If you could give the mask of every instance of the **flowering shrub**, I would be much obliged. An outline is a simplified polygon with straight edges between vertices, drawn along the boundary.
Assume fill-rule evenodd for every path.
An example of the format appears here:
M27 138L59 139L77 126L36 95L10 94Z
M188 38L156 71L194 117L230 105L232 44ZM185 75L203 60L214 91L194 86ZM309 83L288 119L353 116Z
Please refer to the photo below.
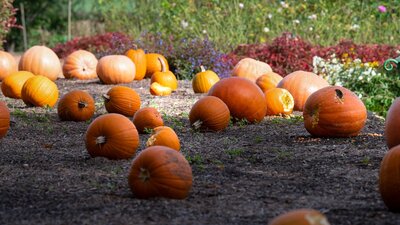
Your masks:
M3 48L2 44L6 42L5 37L12 27L19 27L16 23L16 17L15 19L16 9L12 6L13 0L3 0L1 4L0 13L0 49L4 49Z

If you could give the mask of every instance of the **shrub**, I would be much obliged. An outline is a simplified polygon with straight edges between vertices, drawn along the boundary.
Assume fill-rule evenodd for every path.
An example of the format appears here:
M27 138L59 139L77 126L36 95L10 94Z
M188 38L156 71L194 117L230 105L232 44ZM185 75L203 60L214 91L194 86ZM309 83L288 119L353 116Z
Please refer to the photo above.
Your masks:
M13 0L3 0L1 4L0 15L0 40L1 44L0 45L0 49L3 49L3 45L6 41L5 38L8 33L12 27L20 27L16 24L16 20L15 15L17 10L13 7L12 2L13 4Z

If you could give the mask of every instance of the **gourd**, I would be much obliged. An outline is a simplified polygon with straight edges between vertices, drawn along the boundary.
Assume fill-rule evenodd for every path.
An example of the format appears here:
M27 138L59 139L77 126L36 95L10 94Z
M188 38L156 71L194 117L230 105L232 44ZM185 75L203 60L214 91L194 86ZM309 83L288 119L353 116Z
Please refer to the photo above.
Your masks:
M126 52L125 53L126 56L132 60L132 62L134 62L136 69L135 81L136 80L141 80L145 77L146 73L147 62L146 61L146 55L143 49L137 48L137 46L136 45L136 49L130 49Z
M10 125L10 112L5 102L1 101L0 102L0 139L4 137L7 133L9 129Z
M15 59L10 53L3 51L0 50L0 81L4 80L4 78L5 78L11 74L16 73L18 69L17 63Z
M101 58L98 62L96 69L97 74L101 82L105 84L113 84L128 83L133 81L135 77L136 71L135 65L127 56L123 55L109 55Z
M94 54L88 51L84 50L76 50L66 57L62 68L64 77L67 79L72 79L85 80L94 79L98 78L96 70L97 65L98 61Z
M21 90L21 98L27 105L31 105L41 107L46 107L44 106L52 107L55 105L58 99L59 93L57 85L47 77L39 75L37 75L28 79L24 84Z
M61 98L60 98L59 102L57 106L57 112L60 119L66 121L85 121L90 119L94 115L95 109L95 102L93 98L90 94L85 91L79 90L74 90L67 93Z
M290 92L285 89L281 88L271 88L264 92L265 97L266 101L267 109L266 115L288 115L292 113L294 105L294 100Z
M285 213L284 213L272 219L268 224L269 225L329 225L329 223L326 217L320 212L316 210L312 209L296 209Z
M400 97L399 97L394 100L387 113L387 114L385 122L385 130L384 134L386 142L386 143L389 149L394 147L395 146L400 144L400 131L399 133L400 127Z
M30 72L26 71L19 71L13 73L5 78L3 80L1 84L1 88L3 95L10 98L21 99L21 94L22 88L24 84L27 80L35 75Z
M167 96L171 95L172 91L173 90L169 87L162 86L162 85L157 82L152 82L150 86L150 94L156 96Z
M159 60L159 58L164 61L165 66L165 70L168 71L169 69L169 65L167 60L163 55L156 53L148 53L145 55L146 59L146 73L145 77L147 78L151 78L151 77L155 72L159 72L162 71L162 66Z
M156 108L150 107L145 107L140 109L134 114L133 118L133 122L135 125L139 133L147 133L145 132L151 130L156 127L163 126L164 124L162 116L158 111Z
M106 110L110 113L118 113L130 117L134 115L136 111L140 109L141 101L140 97L137 92L133 89L129 87L123 86L113 86L107 93L103 95Z
M159 57L158 59L161 65L161 71L154 72L152 76L151 77L151 83L157 82L158 83L162 86L171 88L172 91L175 91L177 88L178 87L178 83L177 79L174 74L170 71L166 70L166 66L164 60L163 60Z
M192 80L192 86L194 93L207 93L212 86L217 82L220 80L220 79L216 73L210 70L205 70L205 69L202 65L201 67L201 72L197 73Z
M231 75L237 77L242 77L248 79L253 82L254 82L258 79L257 78L264 74L268 72L272 72L271 68L267 63L263 62L250 58L244 58L239 61L235 66L233 70Z
M384 203L391 211L398 212L400 211L400 194L399 190L400 184L400 145L395 145L397 146L393 147L386 153L381 162L379 174L379 191L382 199Z
M147 141L146 144L147 147L158 145L162 146L166 146L178 151L180 150L180 143L179 138L173 129L167 126L158 126L160 127L155 127L152 134Z
M277 87L278 83L284 78L282 76L276 73L272 72L268 72L264 74L257 78L256 83L261 89L264 93L268 90L273 88Z

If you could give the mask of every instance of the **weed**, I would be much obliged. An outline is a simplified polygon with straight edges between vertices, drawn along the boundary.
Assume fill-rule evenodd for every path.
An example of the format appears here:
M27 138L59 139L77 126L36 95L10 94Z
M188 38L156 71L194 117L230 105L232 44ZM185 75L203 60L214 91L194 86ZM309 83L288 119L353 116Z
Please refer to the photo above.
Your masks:
M244 152L244 150L243 149L235 148L233 149L229 149L224 151L230 156L233 157L241 156Z

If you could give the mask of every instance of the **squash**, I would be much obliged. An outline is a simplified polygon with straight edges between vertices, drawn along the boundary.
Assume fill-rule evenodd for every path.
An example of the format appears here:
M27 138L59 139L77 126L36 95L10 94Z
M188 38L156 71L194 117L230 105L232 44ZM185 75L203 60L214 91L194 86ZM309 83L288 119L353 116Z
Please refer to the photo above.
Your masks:
M267 109L266 115L288 115L292 113L294 105L294 100L290 92L285 89L281 88L271 88L273 89L269 89L265 92L264 93L266 101Z
M268 224L269 225L329 225L329 223L326 217L320 212L316 210L312 209L296 209L280 215L272 219Z
M0 139L4 137L7 133L9 129L10 125L10 112L5 102L1 101L0 102Z
M4 80L4 78L5 78L11 74L16 73L18 69L17 63L14 57L10 53L3 51L0 50L0 81Z
M171 88L172 92L176 90L178 86L178 82L176 77L175 76L171 71L167 71L166 69L165 62L160 58L158 58L159 61L161 65L161 71L154 72L152 76L151 77L151 83L157 82L158 83L162 86Z
M273 88L277 87L278 83L284 78L282 76L276 73L272 72L268 72L264 74L257 78L256 83L261 89L264 93L268 90Z
M77 50L67 56L65 60L62 68L64 77L67 79L72 79L85 80L94 79L98 78L96 71L98 61L94 54L88 51L84 50Z
M205 69L202 65L201 67L201 72L197 73L192 80L192 86L194 93L207 93L212 86L217 82L220 80L220 79L216 73L210 70L205 70Z
M169 71L169 66L168 62L164 56L160 54L156 53L148 53L145 55L146 59L146 73L145 77L147 78L151 78L151 77L155 72L159 72L162 71L162 66L159 60L160 57L163 61L165 65L164 67L166 71Z
M395 146L400 144L400 131L399 133L400 127L400 96L393 101L393 102L388 110L385 122L385 130L384 134L386 142L386 143L389 149L394 147Z
M166 146L178 151L180 150L180 143L179 138L173 129L167 126L160 126L154 128L152 134L147 141L146 144L147 147L158 145L162 146Z
M133 81L135 77L136 71L135 65L127 56L123 55L109 55L101 58L98 62L96 69L97 74L101 82L105 84L111 84L128 83Z
M133 89L129 87L123 86L113 86L107 93L103 95L106 110L110 113L118 113L129 117L133 116L138 109L140 109L141 101L140 97L137 92Z
M67 93L61 98L60 98L59 102L57 106L57 112L60 119L66 121L85 121L90 119L94 115L95 109L95 102L93 98L90 94L85 91L79 90L74 90Z
M158 111L156 108L150 107L145 107L140 109L134 114L133 118L133 122L135 125L139 133L147 133L145 132L149 130L147 129L153 129L156 127L163 126L164 124L162 116Z
M37 75L28 79L24 84L21 90L21 97L25 104L30 105L41 107L53 107L56 103L58 99L59 93L57 85L47 77L39 75Z
M264 74L268 72L272 72L271 68L267 63L263 62L250 58L244 58L239 61L235 66L232 71L231 76L238 77L242 77L248 79L253 82L254 82L258 79L257 78Z
M125 53L126 56L132 60L132 62L134 62L136 69L135 81L136 80L141 80L145 77L146 73L147 62L146 61L146 55L143 49L138 48L136 49L130 49L126 52Z
M26 71L19 71L13 73L5 78L3 80L1 84L1 88L3 95L10 98L21 99L21 91L24 84L27 80L35 75L30 72Z
M152 82L150 86L150 93L151 95L160 96L167 96L171 95L172 91L173 90L169 87L162 86L162 85L157 82Z
M384 203L390 211L400 212L400 193L399 189L400 185L400 145L395 145L397 146L393 147L386 153L381 162L379 174L379 191L382 199Z

